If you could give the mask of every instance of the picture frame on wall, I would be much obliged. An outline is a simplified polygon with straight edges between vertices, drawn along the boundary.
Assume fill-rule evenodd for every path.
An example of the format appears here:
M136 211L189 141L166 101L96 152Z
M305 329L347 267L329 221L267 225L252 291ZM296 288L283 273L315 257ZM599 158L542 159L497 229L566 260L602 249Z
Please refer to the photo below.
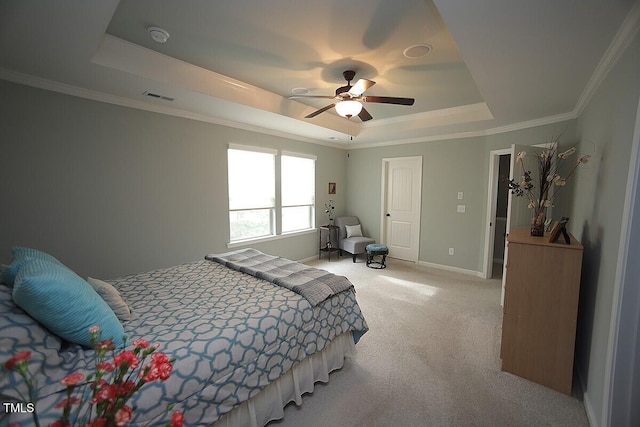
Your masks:
M336 194L336 183L329 182L328 187L328 194Z

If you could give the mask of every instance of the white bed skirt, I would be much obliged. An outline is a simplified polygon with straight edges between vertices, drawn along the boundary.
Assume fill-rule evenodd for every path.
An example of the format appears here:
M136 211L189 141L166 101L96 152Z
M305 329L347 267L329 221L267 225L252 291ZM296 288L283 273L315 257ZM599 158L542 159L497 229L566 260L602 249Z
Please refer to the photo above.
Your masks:
M269 385L253 398L245 402L214 423L211 427L262 427L270 421L284 418L284 407L293 400L297 405L302 405L302 394L313 392L315 382L329 382L329 372L341 368L344 363L345 356L354 354L355 346L351 331L337 337L325 349L306 358L274 382Z

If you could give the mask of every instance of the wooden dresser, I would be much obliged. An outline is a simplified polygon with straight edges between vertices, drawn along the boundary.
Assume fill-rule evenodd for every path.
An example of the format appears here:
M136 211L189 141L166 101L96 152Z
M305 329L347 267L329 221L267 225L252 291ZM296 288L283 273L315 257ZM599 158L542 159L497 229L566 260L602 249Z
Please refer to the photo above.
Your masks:
M510 231L508 238L508 257L507 261L503 318L501 356L503 370L567 394L571 394L576 326L583 247L572 235L571 244L566 245L562 234L556 243L548 243L549 237L531 237L529 228L515 228Z

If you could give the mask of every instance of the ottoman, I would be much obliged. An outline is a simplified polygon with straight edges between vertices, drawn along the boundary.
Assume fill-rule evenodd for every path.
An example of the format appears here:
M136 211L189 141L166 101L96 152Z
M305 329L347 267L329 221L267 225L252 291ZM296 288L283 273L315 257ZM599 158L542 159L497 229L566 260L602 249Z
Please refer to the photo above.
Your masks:
M366 263L367 267L371 268L382 269L386 268L386 256L389 252L387 246L383 244L370 244L366 246ZM380 257L379 260L375 260L376 255Z

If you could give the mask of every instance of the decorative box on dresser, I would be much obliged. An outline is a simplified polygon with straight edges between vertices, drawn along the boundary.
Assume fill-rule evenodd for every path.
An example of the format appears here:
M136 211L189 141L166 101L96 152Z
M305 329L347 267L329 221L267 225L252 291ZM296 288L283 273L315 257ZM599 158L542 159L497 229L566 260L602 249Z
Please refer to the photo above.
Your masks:
M501 348L502 370L509 372L566 394L571 394L573 374L574 351L583 247L570 233L571 245L566 244L562 235L556 243L549 243L549 236L531 237L529 228L516 228L509 231Z

